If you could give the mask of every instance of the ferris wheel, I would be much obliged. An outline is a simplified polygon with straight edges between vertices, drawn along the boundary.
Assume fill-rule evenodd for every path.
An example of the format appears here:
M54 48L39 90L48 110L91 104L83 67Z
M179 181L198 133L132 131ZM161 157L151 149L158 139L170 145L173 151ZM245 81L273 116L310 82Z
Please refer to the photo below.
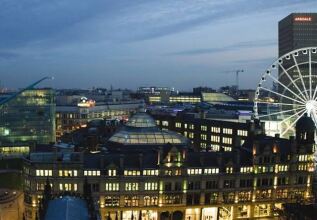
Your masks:
M281 129L281 136L294 132L294 127L297 121L305 114L311 117L317 128L317 47L309 47L305 48L299 49L290 52L282 56L273 63L262 75L255 92L254 107L254 117L263 120L277 121Z

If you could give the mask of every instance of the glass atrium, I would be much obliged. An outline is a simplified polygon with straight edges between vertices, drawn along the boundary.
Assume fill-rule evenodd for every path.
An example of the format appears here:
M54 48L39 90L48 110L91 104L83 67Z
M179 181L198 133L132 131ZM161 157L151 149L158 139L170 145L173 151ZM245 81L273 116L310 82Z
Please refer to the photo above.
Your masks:
M153 118L145 113L138 113L133 116L130 119L123 127L120 131L114 134L109 140L111 142L117 143L125 145L148 145L167 144L167 143L184 145L188 144L188 139L179 134L175 132L165 130L161 130L157 127Z

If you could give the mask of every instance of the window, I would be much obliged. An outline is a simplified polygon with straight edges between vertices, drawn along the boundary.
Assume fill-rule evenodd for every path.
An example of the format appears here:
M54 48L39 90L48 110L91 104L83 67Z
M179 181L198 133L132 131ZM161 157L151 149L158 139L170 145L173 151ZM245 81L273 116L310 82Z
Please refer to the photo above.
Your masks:
M188 176L189 175L198 175L202 174L202 169L187 169Z
M52 170L36 170L36 176L52 176Z
M112 205L112 207L115 206L119 206L120 197L118 196L106 196L105 199L105 206L111 207Z
M278 170L276 171L280 172L284 172L288 171L288 165L278 165L277 168Z
M211 135L211 141L214 142L218 142L219 144L220 140L220 137L218 136Z
M143 170L143 175L146 176L158 176L159 171L157 170Z
M224 180L223 187L224 188L235 188L235 180Z
M218 182L214 180L215 181L206 181L206 189L217 189L218 187Z
M151 191L152 190L157 190L158 189L158 185L157 182L146 182L145 185L145 190Z
M201 140L207 140L207 136L208 135L204 134L199 135L201 136Z
M226 167L226 173L230 173L229 174L233 173L233 167Z
M223 133L226 134L232 134L232 129L227 128L223 128Z
M218 199L218 193L214 192L212 193L205 193L205 204L208 204L206 205L216 203Z
M219 151L220 150L220 146L217 144L211 144L211 151Z
M179 122L176 122L175 125L176 128L181 128L182 126L183 125Z
M253 167L241 167L240 170L241 173L252 173L253 171Z
M111 169L109 170L108 171L108 176L116 176L117 172L115 171L117 170Z
M100 170L85 170L84 172L84 176L100 176Z
M138 197L136 196L125 196L124 200L126 208L127 207L133 206L137 206L139 205L138 202Z
M175 189L173 190L177 191L181 191L182 189L182 183L180 182L175 182L175 188L174 186Z
M128 191L137 191L139 188L139 184L137 183L125 183L125 190Z
M189 129L194 130L194 124L189 124Z
M150 206L157 205L158 203L158 197L156 196L145 196L144 199L144 206Z
M199 181L188 181L188 190L199 190L201 186L201 182Z
M253 183L253 179L241 179L240 182L240 186L241 188L252 187Z
M119 183L106 183L105 186L105 191L119 191Z
M238 136L247 136L248 135L248 131L244 130L238 130L237 133Z
M63 183L65 184L60 183L59 186L59 190L62 191L77 191L78 189L76 182L75 184L67 183Z
M222 143L227 144L232 144L232 138L224 137L222 139Z
M246 191L244 192L239 192L238 195L238 200L243 202L248 201L252 200L251 199L251 195L252 195L251 191Z
M203 142L202 143L201 141L200 146L202 149L206 149L207 144Z
M284 185L288 185L289 180L288 177L278 177L277 181L277 185L280 186Z
M263 178L261 179L257 179L257 186L272 186L273 184L273 179L271 178Z
M172 189L172 183L168 182L167 181L164 185L164 190L167 191L171 191Z
M188 136L189 138L193 139L194 137L194 133L190 132L189 131Z
M204 174L214 174L219 173L219 168L205 168L204 170Z
M225 149L223 150L227 152L232 151L232 148L227 146L226 146L222 147Z
M168 121L162 121L162 126L168 127L167 126L169 125Z
M218 127L211 127L211 132L216 133L220 133L220 128Z
M127 176L139 176L140 175L140 171L136 170L124 170L124 175Z
M201 125L201 131L207 131L207 126L203 125Z

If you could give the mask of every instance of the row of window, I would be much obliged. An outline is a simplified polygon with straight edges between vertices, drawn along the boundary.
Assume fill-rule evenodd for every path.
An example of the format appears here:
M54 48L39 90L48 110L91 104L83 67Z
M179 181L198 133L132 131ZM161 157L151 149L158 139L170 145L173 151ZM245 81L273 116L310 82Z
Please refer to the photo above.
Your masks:
M285 172L289 171L289 165L280 164L280 165L256 166L254 169L252 166L248 167L240 167L240 173L260 173ZM187 168L187 174L190 175L213 174L219 173L219 168ZM61 177L78 177L78 170L59 170L57 174ZM298 171L314 171L314 164L299 164L297 168ZM84 176L101 176L100 170L84 170ZM140 176L142 171L137 170L125 170L124 173L125 176ZM145 176L159 176L159 170L143 170L142 174ZM52 176L52 170L36 170L36 176ZM181 170L165 170L164 173L166 175L181 175ZM117 170L108 170L108 176L117 176ZM226 167L226 173L233 173L233 167Z
M125 195L124 198L124 207L135 207L139 206L139 200L143 198L143 206L151 206L158 205L158 196L149 196ZM222 193L223 202L227 203L251 201L253 195L252 191L242 191L238 192L226 192ZM285 199L304 198L305 190L295 190L283 189L279 189L275 191L274 195L276 199ZM162 204L181 204L183 195L167 195L162 195ZM201 204L200 197L201 199L200 193L187 193L186 196L186 205L197 205ZM273 197L273 192L270 188L266 190L256 190L254 194L256 200L269 199ZM115 195L113 196L105 196L104 206L109 207L116 207L120 205L120 197ZM210 192L205 194L204 199L206 205L211 204L217 203L219 198L219 192ZM266 210L268 206L266 205L260 205L261 209ZM255 208L260 209L256 206Z

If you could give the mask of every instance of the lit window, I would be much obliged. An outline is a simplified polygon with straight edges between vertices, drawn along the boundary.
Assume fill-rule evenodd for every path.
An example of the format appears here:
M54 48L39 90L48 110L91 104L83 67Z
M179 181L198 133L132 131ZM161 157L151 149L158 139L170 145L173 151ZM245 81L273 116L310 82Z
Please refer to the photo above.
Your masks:
M247 136L248 135L248 131L246 130L238 130L237 133L238 136Z
M108 170L108 176L116 176L116 170Z
M100 176L100 170L85 170L84 172L84 176Z
M158 174L158 170L143 170L143 175L146 176L157 176Z
M223 128L223 133L226 134L232 134L232 129L227 128Z
M211 127L211 132L216 133L220 133L220 128L218 127Z
M241 173L252 173L253 171L253 167L241 167L240 170Z
M124 170L124 175L127 176L139 176L140 175L140 171L136 170Z
M201 125L201 131L207 131L207 126L203 125Z
M137 191L139 188L139 184L137 183L125 183L125 190L128 191Z
M222 143L227 144L232 144L232 138L224 137L222 139Z
M162 126L168 127L167 126L169 125L168 121L162 121Z
M176 128L181 128L182 126L183 125L179 122L176 122L175 125Z
M226 167L226 173L231 173L229 174L233 173L233 167Z
M105 186L105 191L119 191L119 183L106 183Z
M36 170L36 176L52 176L52 170Z
M204 170L204 174L215 174L219 173L219 168L205 168Z
M206 143L202 142L201 141L200 146L201 148L205 149L207 145Z
M188 137L192 139L193 137L194 139L194 133L190 132L188 133Z
M214 142L218 142L219 143L220 142L220 138L221 137L212 135L211 137L211 141Z
M187 169L188 176L189 175L198 175L202 174L202 169Z
M214 151L219 151L220 147L218 144L211 144L211 150Z
M157 182L148 182L146 183L145 184L145 190L151 191L152 190L157 190L158 189L158 185Z
M224 146L223 149L224 147L224 151L232 151L232 148L230 147Z
M201 140L207 140L207 135L205 134L201 134Z

